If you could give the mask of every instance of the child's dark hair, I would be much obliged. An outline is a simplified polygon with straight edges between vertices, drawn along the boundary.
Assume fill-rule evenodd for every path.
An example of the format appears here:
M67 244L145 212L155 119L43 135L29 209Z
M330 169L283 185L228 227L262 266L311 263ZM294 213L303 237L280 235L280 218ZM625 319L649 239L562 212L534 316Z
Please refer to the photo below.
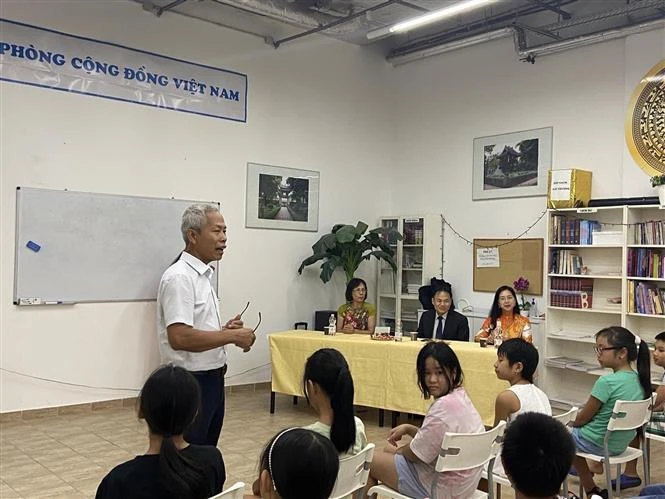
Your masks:
M517 362L522 363L522 368L521 377L531 383L533 383L533 376L538 365L539 357L537 349L530 343L521 338L513 338L502 342L497 351L497 356L508 360L509 365L512 366Z
M606 339L609 345L617 350L625 347L627 351L627 357L629 362L636 361L638 375L644 394L644 399L651 397L650 366L650 358L649 349L646 343L627 329L620 326L612 326L603 329L596 333L595 338L602 337Z
M495 328L497 319L502 315L502 310L499 303L499 295L504 291L508 290L512 295L514 299L515 303L512 313L515 315L520 315L520 310L516 294L513 288L506 285L502 285L496 290L490 311L489 315L490 319L490 325L491 329Z
M665 342L665 331L659 333L655 336L655 340L657 341L661 341Z
M548 415L532 412L519 414L507 427L504 435L501 456L504 468L515 489L528 496L535 497L551 497L556 496L562 483L569 471L575 455L576 448L572 438L565 426Z
M282 499L326 499L330 496L336 481L339 468L339 456L331 441L322 435L303 428L293 428L281 431L268 442L262 453L260 464L260 471L268 470L272 480L274 488Z
M145 419L151 433L163 437L159 455L160 478L166 490L172 491L174 496L201 499L208 497L207 479L203 470L194 462L182 455L176 447L172 437L183 434L193 422L199 409L201 398L200 389L197 381L186 369L172 365L158 367L147 379L139 396L139 416Z
M347 285L345 293L345 297L347 302L352 302L353 298L352 293L355 288L361 285L363 285L365 289L365 299L367 296L367 290L368 290L366 282L360 278L352 278Z
M339 453L347 452L354 444L356 437L356 426L353 411L354 389L353 380L347 362L344 357L339 351L329 348L325 348L317 351L308 358L305 365L303 380L303 390L308 401L307 388L307 380L319 385L324 392L329 396L333 415L330 434L330 439Z
M448 381L448 391L442 395L446 395L463 384L463 372L458 358L452 349L446 344L442 342L427 342L420 351L417 358L417 367L418 385L425 398L428 399L431 395L427 386L426 379L426 359L432 357L439 365L442 369Z

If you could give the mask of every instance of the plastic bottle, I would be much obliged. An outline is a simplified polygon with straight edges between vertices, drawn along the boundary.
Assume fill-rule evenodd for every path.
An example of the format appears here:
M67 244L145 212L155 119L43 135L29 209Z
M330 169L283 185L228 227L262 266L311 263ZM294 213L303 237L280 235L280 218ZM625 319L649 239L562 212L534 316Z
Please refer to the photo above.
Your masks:
M403 329L402 321L398 321L395 325L395 331L394 338L395 336L395 341L402 341L402 327Z
M538 315L537 305L535 299L536 298L533 298L531 303L530 314L531 317L538 317L539 313Z
M494 346L497 348L501 345L503 340L503 336L501 328L501 320L497 318L496 325L496 326L494 330Z
M329 325L328 334L331 335L335 335L336 331L336 319L335 314L331 314L329 318Z

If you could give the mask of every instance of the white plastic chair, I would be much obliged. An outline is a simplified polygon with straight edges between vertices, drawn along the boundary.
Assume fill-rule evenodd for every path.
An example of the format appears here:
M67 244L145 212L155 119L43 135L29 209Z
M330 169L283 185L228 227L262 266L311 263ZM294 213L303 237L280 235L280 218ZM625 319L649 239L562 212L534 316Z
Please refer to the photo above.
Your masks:
M561 423L568 428L572 428L572 425L576 418L580 408L574 405L571 409L564 413L558 415L552 416L553 418ZM563 483L563 497L568 497L568 475L565 476Z
M614 495L611 485L611 466L615 464L617 468L616 491L617 498L620 494L620 486L621 464L642 457L646 484L648 484L648 460L643 433L639 437L641 450L630 447L620 454L615 456L609 456L608 443L612 431L633 430L645 426L649 420L654 399L653 394L652 397L638 401L616 401L609 421L603 444L604 450L604 455L598 455L589 453L577 452L577 456L594 461L599 462L603 465L609 499L613 499ZM581 481L579 494L581 498L583 492Z
M500 445L506 425L505 421L500 421L496 427L487 431L478 433L445 433L435 468L436 472L457 471L480 467L488 463L491 468L500 449ZM412 499L382 484L370 488L368 492L370 496L378 494L396 499ZM476 490L470 499L494 498L492 474L488 478L488 493Z
M227 489L208 499L243 499L245 484L244 482L237 482Z
M375 448L375 444L369 443L358 454L345 457L340 459L340 464L337 479L335 485L329 499L340 499L352 495L357 491L363 489L367 483L371 463Z
M659 435L645 431L645 438L644 443L646 448L645 453L646 451L647 458L646 462L648 463L647 467L646 484L650 483L651 462L650 445L650 441L652 440L661 442L665 442L665 436Z

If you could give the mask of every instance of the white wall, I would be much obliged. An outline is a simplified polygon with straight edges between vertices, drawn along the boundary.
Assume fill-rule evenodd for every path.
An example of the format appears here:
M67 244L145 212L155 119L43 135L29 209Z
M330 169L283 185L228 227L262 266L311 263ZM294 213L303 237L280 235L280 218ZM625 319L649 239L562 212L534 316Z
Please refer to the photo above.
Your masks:
M543 197L472 201L472 142L475 137L553 126L553 169L578 168L593 171L592 198L655 196L646 175L633 161L625 146L623 124L630 95L648 69L665 57L665 30L661 29L538 59L534 65L518 61L511 39L496 41L397 67L394 74L397 123L396 160L398 166L393 177L393 212L442 212L453 226L466 238L510 238L516 236L537 220L547 205ZM452 283L455 296L468 298L477 308L489 308L493 294L473 292L471 247L446 228L444 277ZM545 222L541 219L526 237L545 237Z
M336 223L374 222L390 208L391 150L385 146L392 125L384 73L390 69L381 58L354 46L318 37L275 50L255 38L170 14L157 18L132 2L39 2L5 1L2 7L3 17L246 73L249 81L248 124L243 124L13 84L0 84L2 160L1 324L2 376L0 411L7 411L79 403L130 395L134 392L75 387L27 378L5 370L95 387L139 388L148 372L158 364L153 303L87 304L53 308L18 308L11 305L14 261L15 189L18 185L133 195L219 200L229 228L229 249L222 262L220 290L223 316L231 316L252 300L245 319L252 324L260 310L264 316L257 343L248 355L230 347L230 384L269 380L266 332L292 328L295 321L313 322L313 310L336 307L343 299L343 275L336 277L334 286L323 286L314 267L299 276L295 273L301 260L311 254L310 246ZM244 229L245 167L248 161L321 171L319 233ZM372 265L364 264L363 274L373 282Z

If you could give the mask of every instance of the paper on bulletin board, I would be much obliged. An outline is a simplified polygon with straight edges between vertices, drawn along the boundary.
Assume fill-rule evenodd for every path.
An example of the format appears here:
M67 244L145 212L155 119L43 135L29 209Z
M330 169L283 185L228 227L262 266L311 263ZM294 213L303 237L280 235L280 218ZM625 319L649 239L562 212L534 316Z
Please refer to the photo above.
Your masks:
M551 181L549 197L550 200L555 201L570 200L571 186L572 170L551 170Z
M476 268L488 268L493 267L497 268L500 267L499 251L497 247L491 247L487 248L477 248L476 253Z

